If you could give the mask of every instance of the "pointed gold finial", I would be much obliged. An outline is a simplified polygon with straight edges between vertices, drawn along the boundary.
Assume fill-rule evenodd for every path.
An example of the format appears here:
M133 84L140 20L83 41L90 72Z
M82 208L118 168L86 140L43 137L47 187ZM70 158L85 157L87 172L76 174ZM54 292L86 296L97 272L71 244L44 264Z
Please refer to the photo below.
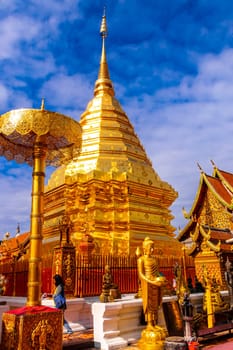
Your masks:
M41 110L44 110L45 104L45 100L46 99L42 98L41 105Z
M197 161L197 165L201 172L203 173L204 172L202 168L198 162Z
M102 18L100 29L100 34L102 38L102 51L101 55L100 66L98 76L98 78L95 85L95 95L96 95L101 92L106 92L112 96L114 96L114 91L112 83L110 79L110 78L106 56L105 44L105 40L107 36L107 28L106 15L106 11L104 7L104 12Z
M210 160L212 165L214 165L212 166L216 168L216 165L213 160Z
M189 217L188 212L184 209L186 208L182 207L182 211L184 218L188 219Z
M104 38L108 37L107 36L107 30L106 15L106 9L104 6L104 11L103 13L101 25L100 30L100 35Z

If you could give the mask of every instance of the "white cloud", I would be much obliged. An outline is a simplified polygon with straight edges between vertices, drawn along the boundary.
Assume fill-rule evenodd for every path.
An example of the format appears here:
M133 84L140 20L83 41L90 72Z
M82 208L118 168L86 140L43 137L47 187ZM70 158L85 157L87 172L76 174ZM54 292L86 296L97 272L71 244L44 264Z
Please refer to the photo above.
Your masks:
M83 107L88 100L92 98L93 94L93 85L90 84L86 78L86 77L78 74L71 76L69 76L63 73L61 73L51 77L48 81L45 82L41 89L40 94L46 98L49 102L49 103L54 105L59 106L59 112L70 114L68 113L72 113L72 117L74 114L71 109L73 107L76 113L77 109L79 112L77 117L75 118L79 120L80 113L84 112L85 109L79 110L79 106Z
M136 97L125 103L125 110L133 123L149 156L153 163L155 169L161 178L171 184L179 193L179 198L172 206L173 213L176 217L173 223L176 227L183 226L187 222L182 218L181 210L184 205L188 211L191 208L199 181L199 171L196 163L199 162L205 171L210 174L212 173L211 158L215 161L216 165L227 171L233 171L232 158L232 147L231 140L233 129L233 56L233 50L227 49L218 55L208 55L198 58L198 74L194 77L184 77L178 86L161 90L153 96L145 95L139 99ZM157 107L152 110L151 106Z
M27 167L22 167L22 169L18 168L10 171L5 175L1 171L0 180L0 189L1 187L0 204L1 208L0 215L0 236L2 237L5 232L10 232L13 236L16 231L17 224L20 223L21 228L21 232L28 231L29 229L30 216L31 184L31 169ZM3 160L1 161L7 166L7 161Z
M42 28L39 22L36 21L31 18L23 16L15 16L11 15L1 20L0 33L1 40L0 47L0 59L15 59L18 55L27 53L21 51L20 43L26 41L26 42L30 41L34 38L40 33Z

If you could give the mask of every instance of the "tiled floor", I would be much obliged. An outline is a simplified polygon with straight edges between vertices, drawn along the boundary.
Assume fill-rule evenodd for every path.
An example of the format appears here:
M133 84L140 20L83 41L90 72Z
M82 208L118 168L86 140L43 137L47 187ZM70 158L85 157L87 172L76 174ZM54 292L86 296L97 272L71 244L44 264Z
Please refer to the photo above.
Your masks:
M91 328L90 330L74 332L73 334L64 334L63 337L63 348L64 350L77 349L89 349L94 348L93 334L93 330Z
M217 350L233 350L233 334L231 334L228 332L223 333L221 334L213 335L212 337L208 339L209 338L204 339L200 339L200 349Z
M77 349L94 350L93 334L93 330L92 330L74 332L72 335L64 334L63 339L63 350L73 350ZM199 350L233 350L233 333L231 334L228 332L223 332L223 333L210 336L212 337L200 338L199 340ZM137 344L133 344L121 349L122 350L139 350Z

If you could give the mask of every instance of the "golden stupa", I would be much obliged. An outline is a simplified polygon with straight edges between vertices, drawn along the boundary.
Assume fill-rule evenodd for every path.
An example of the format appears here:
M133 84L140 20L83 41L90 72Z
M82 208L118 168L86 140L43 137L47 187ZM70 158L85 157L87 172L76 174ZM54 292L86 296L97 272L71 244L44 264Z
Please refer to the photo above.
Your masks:
M162 181L154 169L131 123L116 98L112 82L110 78L106 56L105 43L107 32L106 18L104 14L102 20L100 33L102 37L102 50L98 78L95 84L94 96L88 104L86 110L81 116L80 123L82 130L82 143L80 151L68 164L56 169L49 179L44 200L44 222L43 237L44 253L56 245L60 238L59 225L64 217L68 218L70 239L78 249L80 242L87 233L94 240L94 252L104 254L113 254L122 255L135 254L136 247L140 245L144 238L148 236L155 241L155 253L168 256L176 255L181 245L174 237L174 229L171 224L173 217L169 208L177 197L177 192L166 182Z

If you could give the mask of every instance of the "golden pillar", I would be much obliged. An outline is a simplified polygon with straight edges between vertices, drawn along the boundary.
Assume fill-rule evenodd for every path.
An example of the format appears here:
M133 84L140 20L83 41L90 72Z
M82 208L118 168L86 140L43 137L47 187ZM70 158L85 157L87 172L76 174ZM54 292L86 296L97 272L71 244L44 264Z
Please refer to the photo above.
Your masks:
M34 145L33 150L33 161L32 184L32 191L31 214L30 244L29 265L28 284L28 288L27 305L29 306L40 305L41 301L41 268L42 246L42 238L43 216L43 206L44 184L46 161L46 153L47 149L46 145L43 141L43 137L38 137Z

